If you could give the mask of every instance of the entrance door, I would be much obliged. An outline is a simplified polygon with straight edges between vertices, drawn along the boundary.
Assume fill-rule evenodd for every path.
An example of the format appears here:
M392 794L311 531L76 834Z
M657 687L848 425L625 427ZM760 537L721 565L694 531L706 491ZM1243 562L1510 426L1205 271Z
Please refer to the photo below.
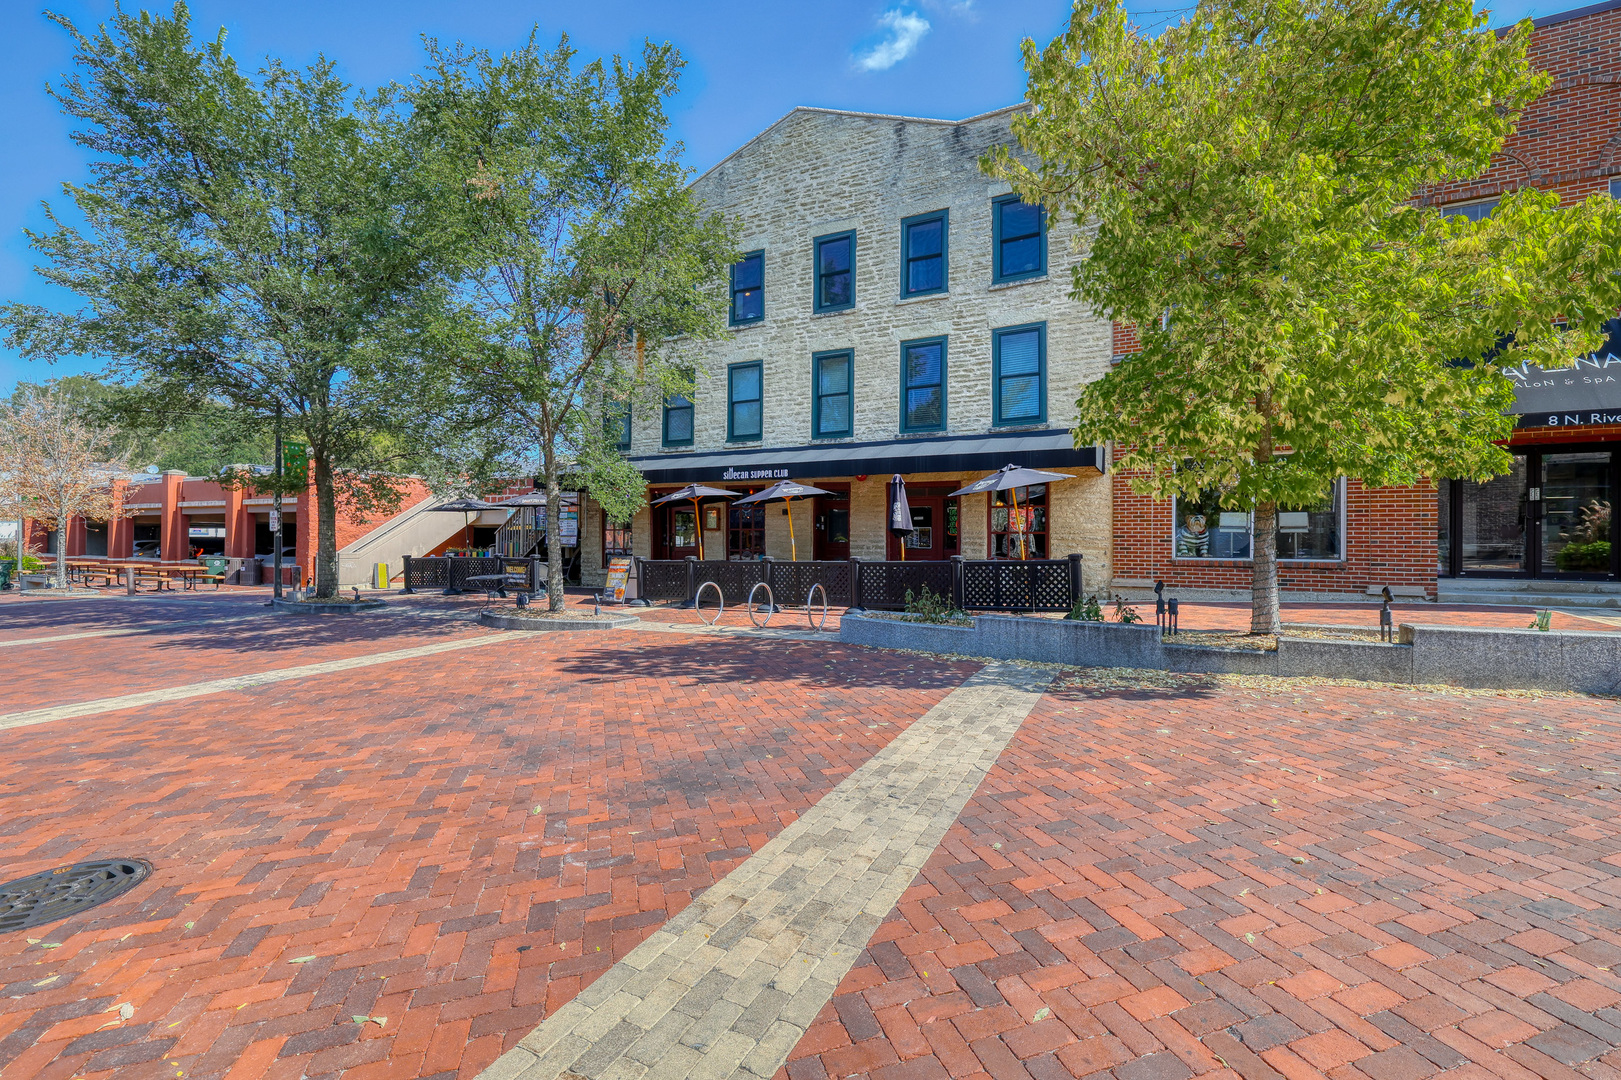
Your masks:
M1608 576L1612 571L1611 545L1611 451L1541 454L1540 526L1538 530L1539 576Z
M665 559L683 559L689 556L698 557L697 536L697 513L690 504L683 506L676 502L656 509L660 550L659 557Z
M836 492L830 496L816 496L814 514L814 558L818 560L841 560L849 558L850 550L849 534L850 520L850 504L848 492Z
M944 560L959 553L958 520L958 500L938 495L909 492L908 497L914 531L906 539L905 559L910 560ZM888 559L895 560L900 558L900 543L890 534L887 541Z
M1516 456L1513 471L1482 484L1445 480L1439 502L1440 573L1464 576L1595 579L1617 577L1621 556L1612 543L1611 510L1617 486L1618 456L1611 447L1532 448Z

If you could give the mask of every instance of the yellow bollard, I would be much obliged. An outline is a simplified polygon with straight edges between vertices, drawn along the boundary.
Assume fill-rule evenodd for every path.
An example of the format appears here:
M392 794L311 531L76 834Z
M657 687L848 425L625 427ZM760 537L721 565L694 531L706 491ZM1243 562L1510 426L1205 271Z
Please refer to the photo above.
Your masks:
M387 590L390 586L390 577L388 564L384 563L375 563L374 580L374 587L379 590Z

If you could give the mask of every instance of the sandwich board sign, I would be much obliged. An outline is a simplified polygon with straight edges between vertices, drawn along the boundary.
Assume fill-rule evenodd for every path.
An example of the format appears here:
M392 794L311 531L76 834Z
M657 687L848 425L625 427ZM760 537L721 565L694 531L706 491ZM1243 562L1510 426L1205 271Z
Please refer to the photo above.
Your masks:
M615 603L620 603L624 602L627 586L632 564L632 559L628 557L611 559L606 584L606 590L610 592Z

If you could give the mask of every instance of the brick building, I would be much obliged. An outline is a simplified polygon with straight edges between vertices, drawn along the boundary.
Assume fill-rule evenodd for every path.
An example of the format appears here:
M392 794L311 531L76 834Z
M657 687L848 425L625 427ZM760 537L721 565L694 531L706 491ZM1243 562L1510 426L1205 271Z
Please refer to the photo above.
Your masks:
M1390 585L1398 592L1459 599L1582 589L1610 592L1621 573L1621 548L1609 543L1608 511L1621 478L1621 324L1618 320L1605 347L1564 372L1518 371L1513 471L1483 485L1446 479L1409 488L1373 489L1343 481L1326 503L1279 517L1280 584L1295 593L1359 594ZM1444 185L1426 192L1421 202L1475 218L1489 214L1504 193L1527 186L1558 192L1568 202L1603 192L1621 198L1621 0L1537 19L1528 56L1555 81L1529 109L1491 168L1475 180ZM1129 594L1162 580L1183 590L1248 591L1250 575L1248 515L1150 500L1131 492L1127 477L1114 476L1114 587ZM1115 325L1112 351L1119 357L1139 347L1132 327Z
M794 544L800 558L897 558L900 549L885 527L886 484L895 472L906 478L916 531L908 542L906 558L984 557L1010 550L1010 508L984 495L950 498L950 492L1011 462L1067 473L1075 479L1017 493L1033 555L1084 553L1089 581L1109 580L1109 487L1102 448L1074 446L1069 432L1075 387L1103 375L1110 363L1110 324L1066 296L1073 253L1068 225L1047 229L1042 215L978 170L979 155L1010 140L1012 107L958 122L798 108L697 179L693 189L706 205L738 219L746 258L732 269L731 330L724 341L696 343L688 352L697 388L692 400L634 402L622 442L653 496L692 481L750 493L786 476L835 493L793 510ZM781 505L733 507L717 502L696 515L691 505L646 509L632 523L629 543L637 555L667 559L697 554L700 528L706 558L790 557L789 520ZM583 540L587 565L626 540L588 502Z

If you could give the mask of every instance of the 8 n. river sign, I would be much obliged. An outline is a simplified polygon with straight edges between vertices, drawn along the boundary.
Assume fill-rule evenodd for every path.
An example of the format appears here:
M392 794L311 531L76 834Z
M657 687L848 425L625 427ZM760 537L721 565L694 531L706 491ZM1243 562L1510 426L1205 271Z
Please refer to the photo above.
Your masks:
M1612 320L1607 327L1609 336L1599 351L1577 359L1574 367L1550 371L1528 364L1505 372L1516 384L1516 401L1513 409L1517 427L1554 427L1621 423L1621 320Z

